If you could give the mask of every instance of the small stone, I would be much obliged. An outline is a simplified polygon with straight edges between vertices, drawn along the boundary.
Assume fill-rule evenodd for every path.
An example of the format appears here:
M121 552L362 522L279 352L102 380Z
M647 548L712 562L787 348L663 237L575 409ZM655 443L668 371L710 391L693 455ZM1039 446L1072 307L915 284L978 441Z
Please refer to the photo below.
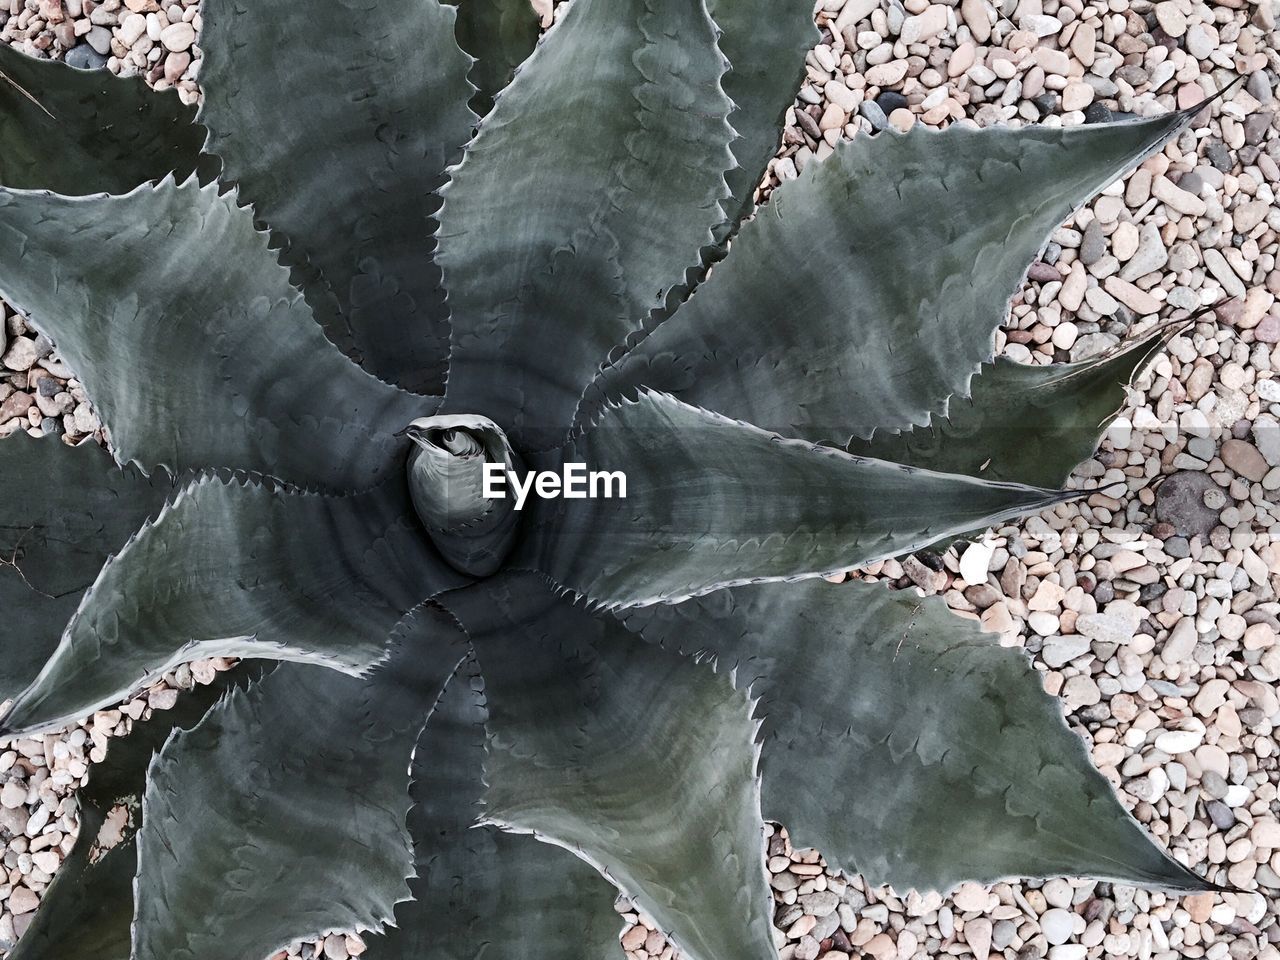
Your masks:
M1155 9L1157 19L1161 27L1170 37L1177 38L1183 36L1187 30L1187 18L1181 11L1176 0L1164 0L1164 2L1157 3Z
M1069 678L1064 685L1062 691L1062 700L1068 706L1074 708L1091 706L1101 702L1101 693L1098 686L1090 676L1078 675Z
M621 945L624 951L631 952L639 949L643 946L648 934L647 928L637 925L627 930L623 935L621 939Z
M927 41L946 30L948 19L948 8L942 4L932 4L921 15L906 17L901 30L900 38L903 43L910 44Z
M1207 506L1204 498L1206 493L1212 492L1221 493L1220 489L1206 473L1192 471L1183 471L1167 477L1156 490L1156 515L1159 520L1172 524L1179 534L1188 538L1199 537L1205 540L1218 524L1220 510Z
M1074 928L1074 915L1065 909L1055 908L1046 911L1039 919L1040 928L1046 939L1051 944L1056 945L1065 943L1071 938Z
M965 940L969 945L974 957L978 960L985 960L989 957L991 948L993 927L991 921L983 917L979 917L965 922L964 929Z
M1107 292L1140 316L1145 316L1159 312L1161 305L1161 301L1127 281L1115 275L1106 278L1103 285Z
M1042 647L1041 657L1048 666L1055 669L1060 668L1089 652L1091 648L1091 644L1088 638L1074 635L1048 637Z
M0 790L0 805L7 809L16 809L25 805L28 792L26 788L17 782L11 781L5 783Z
M164 28L160 35L160 42L166 49L172 52L178 52L188 50L194 43L196 39L195 29L191 24L184 21L180 21Z
M1204 25L1197 23L1188 28L1185 42L1189 53L1198 60L1207 60L1216 48L1216 42Z
M1273 116L1271 112L1258 111L1249 115L1245 120L1244 125L1245 139L1247 144L1254 145L1261 143L1270 127Z
M1224 255L1218 250L1213 248L1204 251L1204 261L1211 274L1222 284L1224 290L1233 298L1241 298L1245 296L1247 291L1243 282L1231 267Z
M1091 266L1103 257L1106 252L1106 241L1099 221L1095 219L1089 223L1084 232L1080 249L1080 260L1086 266Z
M1203 740L1203 733L1192 730L1184 730L1182 731L1167 731L1156 737L1155 744L1156 748L1171 756L1189 752L1199 746Z
M1154 222L1147 222L1139 230L1138 248L1118 275L1123 281L1132 282L1148 274L1159 270L1165 266L1169 258L1158 228Z
M890 61L890 62L873 66L866 72L866 79L869 84L881 87L893 86L901 82L906 75L907 65L905 61Z
M788 939L797 940L811 933L817 922L816 917L808 914L804 914L797 918L787 931Z
M146 32L147 26L146 17L138 13L130 13L123 20L118 29L117 38L127 47L132 47Z
M39 898L33 891L24 886L17 886L11 892L6 903L9 912L16 916L20 916L35 911L39 904Z
M894 111L889 117L889 123L897 130L904 133L910 130L915 122L915 117L908 109L899 109Z
M0 401L0 425L22 415L34 404L34 397L22 391L16 391L7 397L4 401Z
M960 559L959 570L962 577L968 584L981 584L987 581L988 568L994 549L990 544L979 542L968 546Z
M873 130L878 132L888 127L888 119L881 107L874 101L867 100L862 102L858 108L859 113L871 124Z
M1210 800L1205 803L1206 812L1214 826L1220 831L1224 832L1231 829L1236 824L1236 819L1230 808L1218 800Z
M1159 176L1153 181L1152 192L1155 197L1179 213L1192 216L1203 216L1208 207L1203 200L1191 193L1175 185L1164 176Z
M112 33L106 26L94 25L85 37L86 42L96 53L102 56L108 56L111 51Z
M867 942L863 948L864 952L880 960L887 960L896 956L897 950L896 945L890 936L885 933L879 933Z
M1085 110L1085 120L1086 124L1110 123L1114 120L1113 113L1107 105L1099 101L1095 101Z
M1265 219L1270 209L1267 203L1260 201L1252 201L1238 205L1232 212L1233 224L1237 232L1244 234L1251 232L1253 228Z
M967 41L956 48L949 58L947 66L947 74L949 78L956 78L966 73L974 64L976 56L976 46L973 41Z
M1069 882L1059 878L1047 880L1041 888L1041 892L1049 906L1066 909L1072 905L1074 891Z
M1082 111L1092 102L1094 95L1094 89L1088 84L1081 81L1071 81L1064 89L1062 95L1062 108L1066 111Z
M1216 678L1204 683L1193 701L1193 710L1202 717L1208 717L1224 703L1230 687L1227 680L1220 678Z
M828 890L826 891L819 891L800 897L799 901L805 912L818 918L825 917L835 912L840 900L838 895Z
M190 53L186 51L170 53L165 59L164 76L171 83L175 83L184 76L192 61Z
M952 900L954 904L961 912L966 913L985 911L987 906L989 895L985 887L972 882L966 882L961 884L953 895Z
M1220 452L1223 462L1237 474L1253 482L1260 482L1268 471L1269 467L1265 459L1254 445L1243 440L1230 439L1223 442Z
M1212 891L1185 897L1182 904L1189 914L1193 923L1204 923L1209 920L1214 904L1215 895Z
M32 368L39 358L39 353L34 341L25 337L15 337L9 347L0 360L4 367L13 371L24 372Z
M1126 644L1132 640L1139 625L1145 617L1145 611L1126 600L1116 600L1108 604L1104 612L1079 616L1076 622L1076 630L1080 634L1101 643Z
M1258 819L1250 831L1250 838L1255 847L1267 849L1280 849L1280 823L1273 819Z
M990 4L984 0L961 0L961 14L965 23L969 28L975 40L980 44L985 44L991 36L992 25L990 17Z
M107 65L107 57L97 51L87 44L81 44L69 50L64 57L64 62L70 66L79 69L101 69Z

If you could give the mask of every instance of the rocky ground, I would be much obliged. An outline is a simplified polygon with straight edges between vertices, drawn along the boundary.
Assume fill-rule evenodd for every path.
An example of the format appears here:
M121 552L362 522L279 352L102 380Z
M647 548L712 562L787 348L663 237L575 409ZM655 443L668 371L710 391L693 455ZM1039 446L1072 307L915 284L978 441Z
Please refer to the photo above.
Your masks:
M1081 123L1193 105L1241 75L1246 83L1200 115L1192 128L1059 229L1017 299L997 347L1014 359L1035 363L1083 359L1162 319L1223 301L1217 313L1179 336L1135 388L1101 453L1079 469L1076 483L1108 491L994 534L960 552L881 563L865 574L933 594L1027 651L1127 805L1178 858L1241 893L1176 898L1117 885L1079 881L964 886L948 897L895 894L827 871L818 851L793 848L783 830L769 838L778 942L784 960L864 955L891 960L947 955L1062 960L1108 957L1280 960L1280 768L1274 731L1279 720L1280 512L1272 502L1280 485L1280 270L1277 266L1280 166L1275 90L1279 64L1275 2L1164 0L962 0L954 5L915 0L823 0L816 15L824 32L764 190L824 158L841 138L912 124ZM76 830L71 792L112 735L217 665L205 662L62 735L0 746L0 843L5 843L0 889L0 953L23 929ZM163 6L151 0L0 0L0 38L29 50L122 72L145 72L150 82L196 97L199 17L195 3ZM100 429L72 373L9 311L0 338L0 436L21 429L78 438ZM633 960L670 959L671 949L623 902L624 946ZM358 938L334 936L290 954L338 960L364 951Z

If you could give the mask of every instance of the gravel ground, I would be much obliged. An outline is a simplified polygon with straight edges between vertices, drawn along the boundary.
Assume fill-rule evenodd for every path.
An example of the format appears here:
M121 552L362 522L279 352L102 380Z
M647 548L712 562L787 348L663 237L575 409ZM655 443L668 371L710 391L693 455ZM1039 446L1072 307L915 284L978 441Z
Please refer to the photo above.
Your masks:
M1280 271L1276 265L1280 152L1274 93L1279 66L1275 3L1120 0L960 0L956 5L890 0L824 0L817 15L824 32L764 191L827 155L839 139L891 125L1097 122L1117 113L1145 115L1195 103L1242 75L1245 85L1201 115L1190 130L1062 227L1035 267L996 346L1009 356L1030 363L1083 359L1168 316L1226 300L1216 317L1179 335L1137 387L1099 455L1079 468L1076 483L1109 491L991 535L961 552L881 563L864 575L935 595L1028 653L1127 805L1183 861L1244 893L1175 898L1117 885L1078 881L964 886L948 897L895 894L827 871L818 851L792 848L784 829L775 828L769 850L782 960L961 956L1064 960L1110 957L1280 960L1280 774L1274 730L1279 721L1280 511L1269 502L1280 485ZM0 953L22 930L76 830L71 792L110 736L217 667L206 661L64 735L0 746L0 836L7 875L0 884ZM58 57L146 76L192 99L200 60L196 3L161 6L150 0L0 0L0 39ZM99 426L71 372L9 310L0 342L0 436L21 429L100 437ZM669 960L672 950L621 900L628 956ZM338 960L364 951L358 938L335 936L287 954Z

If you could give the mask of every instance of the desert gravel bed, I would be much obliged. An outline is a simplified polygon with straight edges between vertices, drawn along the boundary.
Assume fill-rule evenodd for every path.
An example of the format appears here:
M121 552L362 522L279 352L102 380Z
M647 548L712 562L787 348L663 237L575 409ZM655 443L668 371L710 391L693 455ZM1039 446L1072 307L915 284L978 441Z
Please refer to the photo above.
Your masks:
M1185 863L1240 892L1178 898L1118 885L1078 881L963 886L948 897L895 893L828 870L817 850L795 849L781 829L768 839L782 960L963 956L1063 960L1094 958L1280 960L1279 644L1280 511L1272 502L1280 485L1280 276L1278 264L1280 141L1276 121L1277 3L1122 0L960 0L955 5L917 0L823 0L816 14L823 33L764 190L824 158L839 139L912 124L1081 123L1193 105L1241 76L1244 84L1200 114L1190 130L1058 230L1032 271L996 344L1008 357L1035 363L1084 359L1164 319L1220 302L1217 312L1181 334L1138 384L1099 456L1080 467L1074 484L1105 491L943 555L884 562L864 574L935 595L1027 652L1135 816ZM0 745L0 838L7 877L0 874L0 955L22 931L77 829L72 791L113 736L149 710L171 706L176 690L211 676L217 662L201 662L63 735ZM0 38L34 52L145 77L194 99L200 61L197 5L144 0L0 0ZM0 329L0 437L21 430L102 439L99 425L71 371L8 310ZM671 948L623 900L624 946L633 960L670 959ZM359 938L333 936L288 954L341 960L365 950Z

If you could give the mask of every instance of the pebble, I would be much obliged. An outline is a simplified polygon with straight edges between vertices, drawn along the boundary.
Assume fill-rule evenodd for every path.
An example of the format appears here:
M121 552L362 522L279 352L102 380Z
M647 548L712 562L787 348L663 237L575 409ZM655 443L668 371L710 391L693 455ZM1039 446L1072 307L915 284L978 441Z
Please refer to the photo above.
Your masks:
M1104 287L1109 294L1141 316L1157 313L1161 307L1161 301L1129 282L1116 275L1105 278Z
M1198 731L1168 731L1159 735L1155 741L1156 748L1171 756L1188 752L1195 749L1202 741L1204 735Z
M1254 445L1240 439L1227 439L1221 446L1220 454L1224 463L1242 477L1255 482L1261 481L1270 469L1266 460Z
M181 21L164 28L160 34L160 41L167 50L174 52L186 51L193 45L196 39L195 31L190 23Z
M1075 919L1073 914L1064 909L1055 908L1046 911L1039 918L1040 929L1049 943L1055 945L1066 943L1071 937L1073 932Z
M1175 185L1164 176L1159 176L1154 179L1152 186L1152 194L1179 214L1197 217L1204 215L1207 210L1207 204L1197 196Z
M1199 537L1206 538L1218 524L1220 510L1208 506L1204 500L1207 493L1220 493L1220 489L1208 475L1193 471L1181 471L1165 477L1157 488L1155 495L1156 518L1173 526L1178 533L1187 538Z
M993 929L991 921L985 918L976 918L965 922L964 929L965 940L968 944L975 958L986 958L990 952L993 935Z

